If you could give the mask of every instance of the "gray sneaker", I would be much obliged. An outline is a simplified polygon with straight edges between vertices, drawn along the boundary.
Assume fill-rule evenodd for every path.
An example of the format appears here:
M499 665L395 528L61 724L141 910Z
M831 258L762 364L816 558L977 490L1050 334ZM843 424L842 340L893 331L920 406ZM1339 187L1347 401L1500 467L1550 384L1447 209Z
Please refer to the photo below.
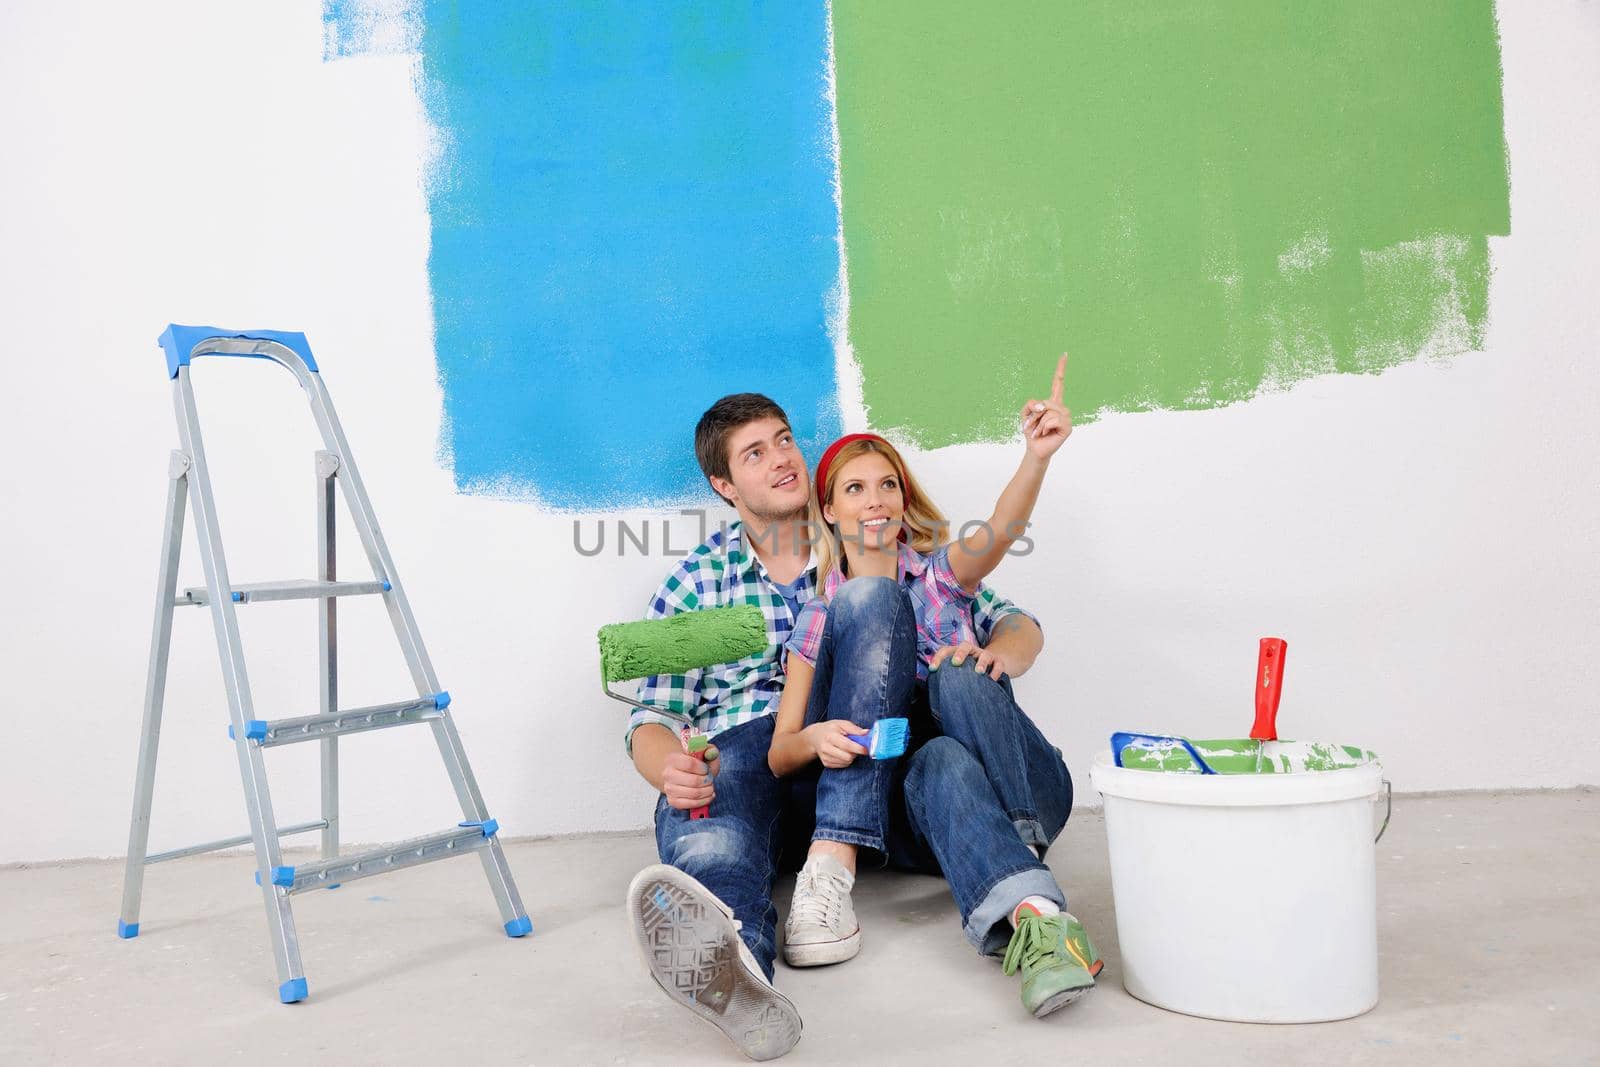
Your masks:
M798 876L785 929L784 957L791 966L803 967L833 964L848 960L860 953L861 933L850 895L855 876L832 856L818 855L808 859Z
M771 984L741 938L732 911L698 881L675 867L659 864L643 868L630 884L627 896L628 915L652 977L672 999L722 1031L739 1050L753 1060L769 1060L787 1053L800 1040L802 1023L794 1004Z

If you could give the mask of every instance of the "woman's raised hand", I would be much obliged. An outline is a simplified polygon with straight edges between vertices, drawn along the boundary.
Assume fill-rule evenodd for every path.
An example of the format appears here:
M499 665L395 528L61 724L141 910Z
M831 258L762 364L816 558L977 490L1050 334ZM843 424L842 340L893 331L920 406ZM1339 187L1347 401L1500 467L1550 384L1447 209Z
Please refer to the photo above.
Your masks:
M1069 355L1063 353L1058 362L1048 400L1029 400L1022 409L1022 428L1028 452L1040 459L1049 460L1072 432L1071 413L1063 404L1063 382Z
M869 732L869 727L863 727L845 720L825 720L805 728L804 732L818 758L826 768L836 769L849 766L857 756L869 755L868 750L860 744L850 739L849 734L864 734Z

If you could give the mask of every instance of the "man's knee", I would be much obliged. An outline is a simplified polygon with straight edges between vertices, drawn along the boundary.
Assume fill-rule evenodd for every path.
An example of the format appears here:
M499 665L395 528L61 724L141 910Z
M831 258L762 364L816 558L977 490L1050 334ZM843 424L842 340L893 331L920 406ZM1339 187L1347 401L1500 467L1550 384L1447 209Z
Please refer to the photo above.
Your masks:
M749 867L763 861L765 857L754 834L740 822L708 819L695 824L695 828L680 834L667 845L661 860L692 875L721 869Z

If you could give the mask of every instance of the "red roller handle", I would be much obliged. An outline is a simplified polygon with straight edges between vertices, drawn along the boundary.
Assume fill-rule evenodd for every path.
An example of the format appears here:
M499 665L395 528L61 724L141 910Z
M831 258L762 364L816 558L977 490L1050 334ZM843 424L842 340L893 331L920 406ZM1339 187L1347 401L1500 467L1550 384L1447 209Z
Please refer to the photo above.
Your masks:
M1282 638L1267 637L1261 639L1255 687L1255 719L1249 736L1253 739L1265 741L1277 740L1276 717L1280 701L1287 644Z
M704 754L709 745L709 738L702 734L690 735L688 727L683 727L680 732L680 740L685 752L698 758L704 759ZM708 817L708 806L702 806L690 810L689 817L692 821Z

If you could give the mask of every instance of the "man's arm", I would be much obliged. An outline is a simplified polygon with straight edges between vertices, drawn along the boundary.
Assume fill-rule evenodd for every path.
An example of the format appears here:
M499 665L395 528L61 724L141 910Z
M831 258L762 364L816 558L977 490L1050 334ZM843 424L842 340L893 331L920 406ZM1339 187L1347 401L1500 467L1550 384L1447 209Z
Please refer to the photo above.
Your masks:
M995 624L988 643L979 655L979 670L987 669L997 658L1004 664L1004 671L1013 678L1019 677L1032 667L1043 647L1042 631L1033 619L1018 610L1000 618Z
M1034 664L1043 646L1042 630L1035 618L1012 602L997 595L991 587L982 584L973 604L973 620L979 648L971 651L978 657L979 669L996 677L1002 671L1014 678L1022 675ZM997 660L1000 666L999 672L993 669Z
M630 717L625 743L637 772L676 808L689 809L707 805L715 792L711 782L716 766L716 747L708 748L704 761L682 751L677 722L670 717L638 708ZM638 697L642 703L660 706L691 717L700 703L702 671L696 670L680 675L653 675L641 680ZM700 608L698 576L685 559L675 566L653 597L646 612L646 619L660 619Z
M677 734L659 723L644 723L635 730L632 739L632 758L638 773L656 789L666 795L670 806L681 809L691 809L709 805L715 794L713 779L718 768L715 745L706 748L706 762L684 753Z

